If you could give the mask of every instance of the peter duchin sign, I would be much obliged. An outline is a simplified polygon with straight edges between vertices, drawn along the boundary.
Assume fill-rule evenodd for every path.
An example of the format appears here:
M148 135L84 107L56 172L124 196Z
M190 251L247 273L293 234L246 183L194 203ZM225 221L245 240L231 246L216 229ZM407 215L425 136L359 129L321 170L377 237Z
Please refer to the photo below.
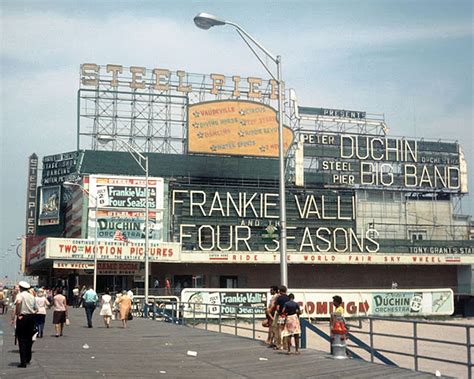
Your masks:
M188 152L197 153L269 157L278 157L279 150L278 127L277 113L272 107L251 101L241 101L228 100L224 101L214 101L196 104L188 106ZM284 126L283 137L285 155L293 140L293 131L289 128Z
M467 178L464 172L465 162L462 150L457 143L399 138L391 138L380 136L351 134L311 133L303 132L300 137L304 147L304 156L318 161L308 171L314 171L322 175L325 186L336 187L397 189L417 191L467 192Z

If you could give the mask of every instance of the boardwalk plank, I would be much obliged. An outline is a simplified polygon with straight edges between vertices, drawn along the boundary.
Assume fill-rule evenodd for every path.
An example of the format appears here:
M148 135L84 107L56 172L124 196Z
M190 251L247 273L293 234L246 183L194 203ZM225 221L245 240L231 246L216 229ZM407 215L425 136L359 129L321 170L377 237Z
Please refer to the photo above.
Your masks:
M341 361L330 359L326 353L313 350L303 350L301 355L287 355L269 349L260 342L227 334L221 334L200 329L142 319L133 319L128 329L121 329L119 321L113 321L110 330L104 327L97 311L94 316L94 329L85 328L85 315L83 309L70 309L72 325L66 328L64 337L56 338L52 336L51 315L48 315L45 336L35 342L32 364L26 369L17 369L19 355L13 343L12 331L7 322L7 317L0 318L0 328L4 333L0 338L3 342L0 359L0 378L62 378L66 379L110 377L119 378L154 378L164 376L176 378L201 378L208 377L253 378L280 377L307 378L364 377L405 378L426 377L426 375L407 370L369 363L350 359ZM187 350L197 351L197 357L187 356ZM89 345L88 349L82 348L85 343ZM262 361L260 357L268 359Z

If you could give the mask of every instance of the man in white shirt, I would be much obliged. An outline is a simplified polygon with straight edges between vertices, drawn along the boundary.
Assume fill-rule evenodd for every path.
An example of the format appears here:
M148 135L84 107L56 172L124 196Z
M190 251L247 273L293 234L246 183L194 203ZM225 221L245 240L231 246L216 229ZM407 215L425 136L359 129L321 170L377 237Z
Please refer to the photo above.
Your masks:
M20 363L19 367L25 368L30 363L32 355L32 348L33 342L32 338L35 332L35 326L34 315L36 312L36 305L34 296L28 291L30 287L29 283L20 280L19 284L20 292L17 296L15 302L16 328L16 335L18 340L20 357Z
M76 286L75 286L72 292L73 294L73 306L74 308L78 308L79 306L79 300L80 291L78 287Z

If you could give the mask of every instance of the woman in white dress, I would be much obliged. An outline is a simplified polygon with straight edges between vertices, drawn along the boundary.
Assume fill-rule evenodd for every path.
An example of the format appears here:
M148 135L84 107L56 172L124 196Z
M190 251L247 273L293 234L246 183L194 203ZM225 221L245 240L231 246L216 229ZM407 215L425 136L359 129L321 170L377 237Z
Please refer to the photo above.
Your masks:
M109 293L109 289L107 288L106 287L105 292L102 296L101 301L101 308L100 315L102 315L104 319L104 323L107 328L109 328L112 315L112 298Z

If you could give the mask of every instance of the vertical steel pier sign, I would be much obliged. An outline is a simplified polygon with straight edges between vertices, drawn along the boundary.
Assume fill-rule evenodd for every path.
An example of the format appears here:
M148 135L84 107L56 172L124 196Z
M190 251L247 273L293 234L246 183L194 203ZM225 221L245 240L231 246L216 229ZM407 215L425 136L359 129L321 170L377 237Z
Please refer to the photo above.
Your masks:
M27 189L26 215L25 235L35 235L36 231L35 217L36 215L36 204L37 200L36 195L37 182L38 172L38 158L34 152L29 158L28 180Z

